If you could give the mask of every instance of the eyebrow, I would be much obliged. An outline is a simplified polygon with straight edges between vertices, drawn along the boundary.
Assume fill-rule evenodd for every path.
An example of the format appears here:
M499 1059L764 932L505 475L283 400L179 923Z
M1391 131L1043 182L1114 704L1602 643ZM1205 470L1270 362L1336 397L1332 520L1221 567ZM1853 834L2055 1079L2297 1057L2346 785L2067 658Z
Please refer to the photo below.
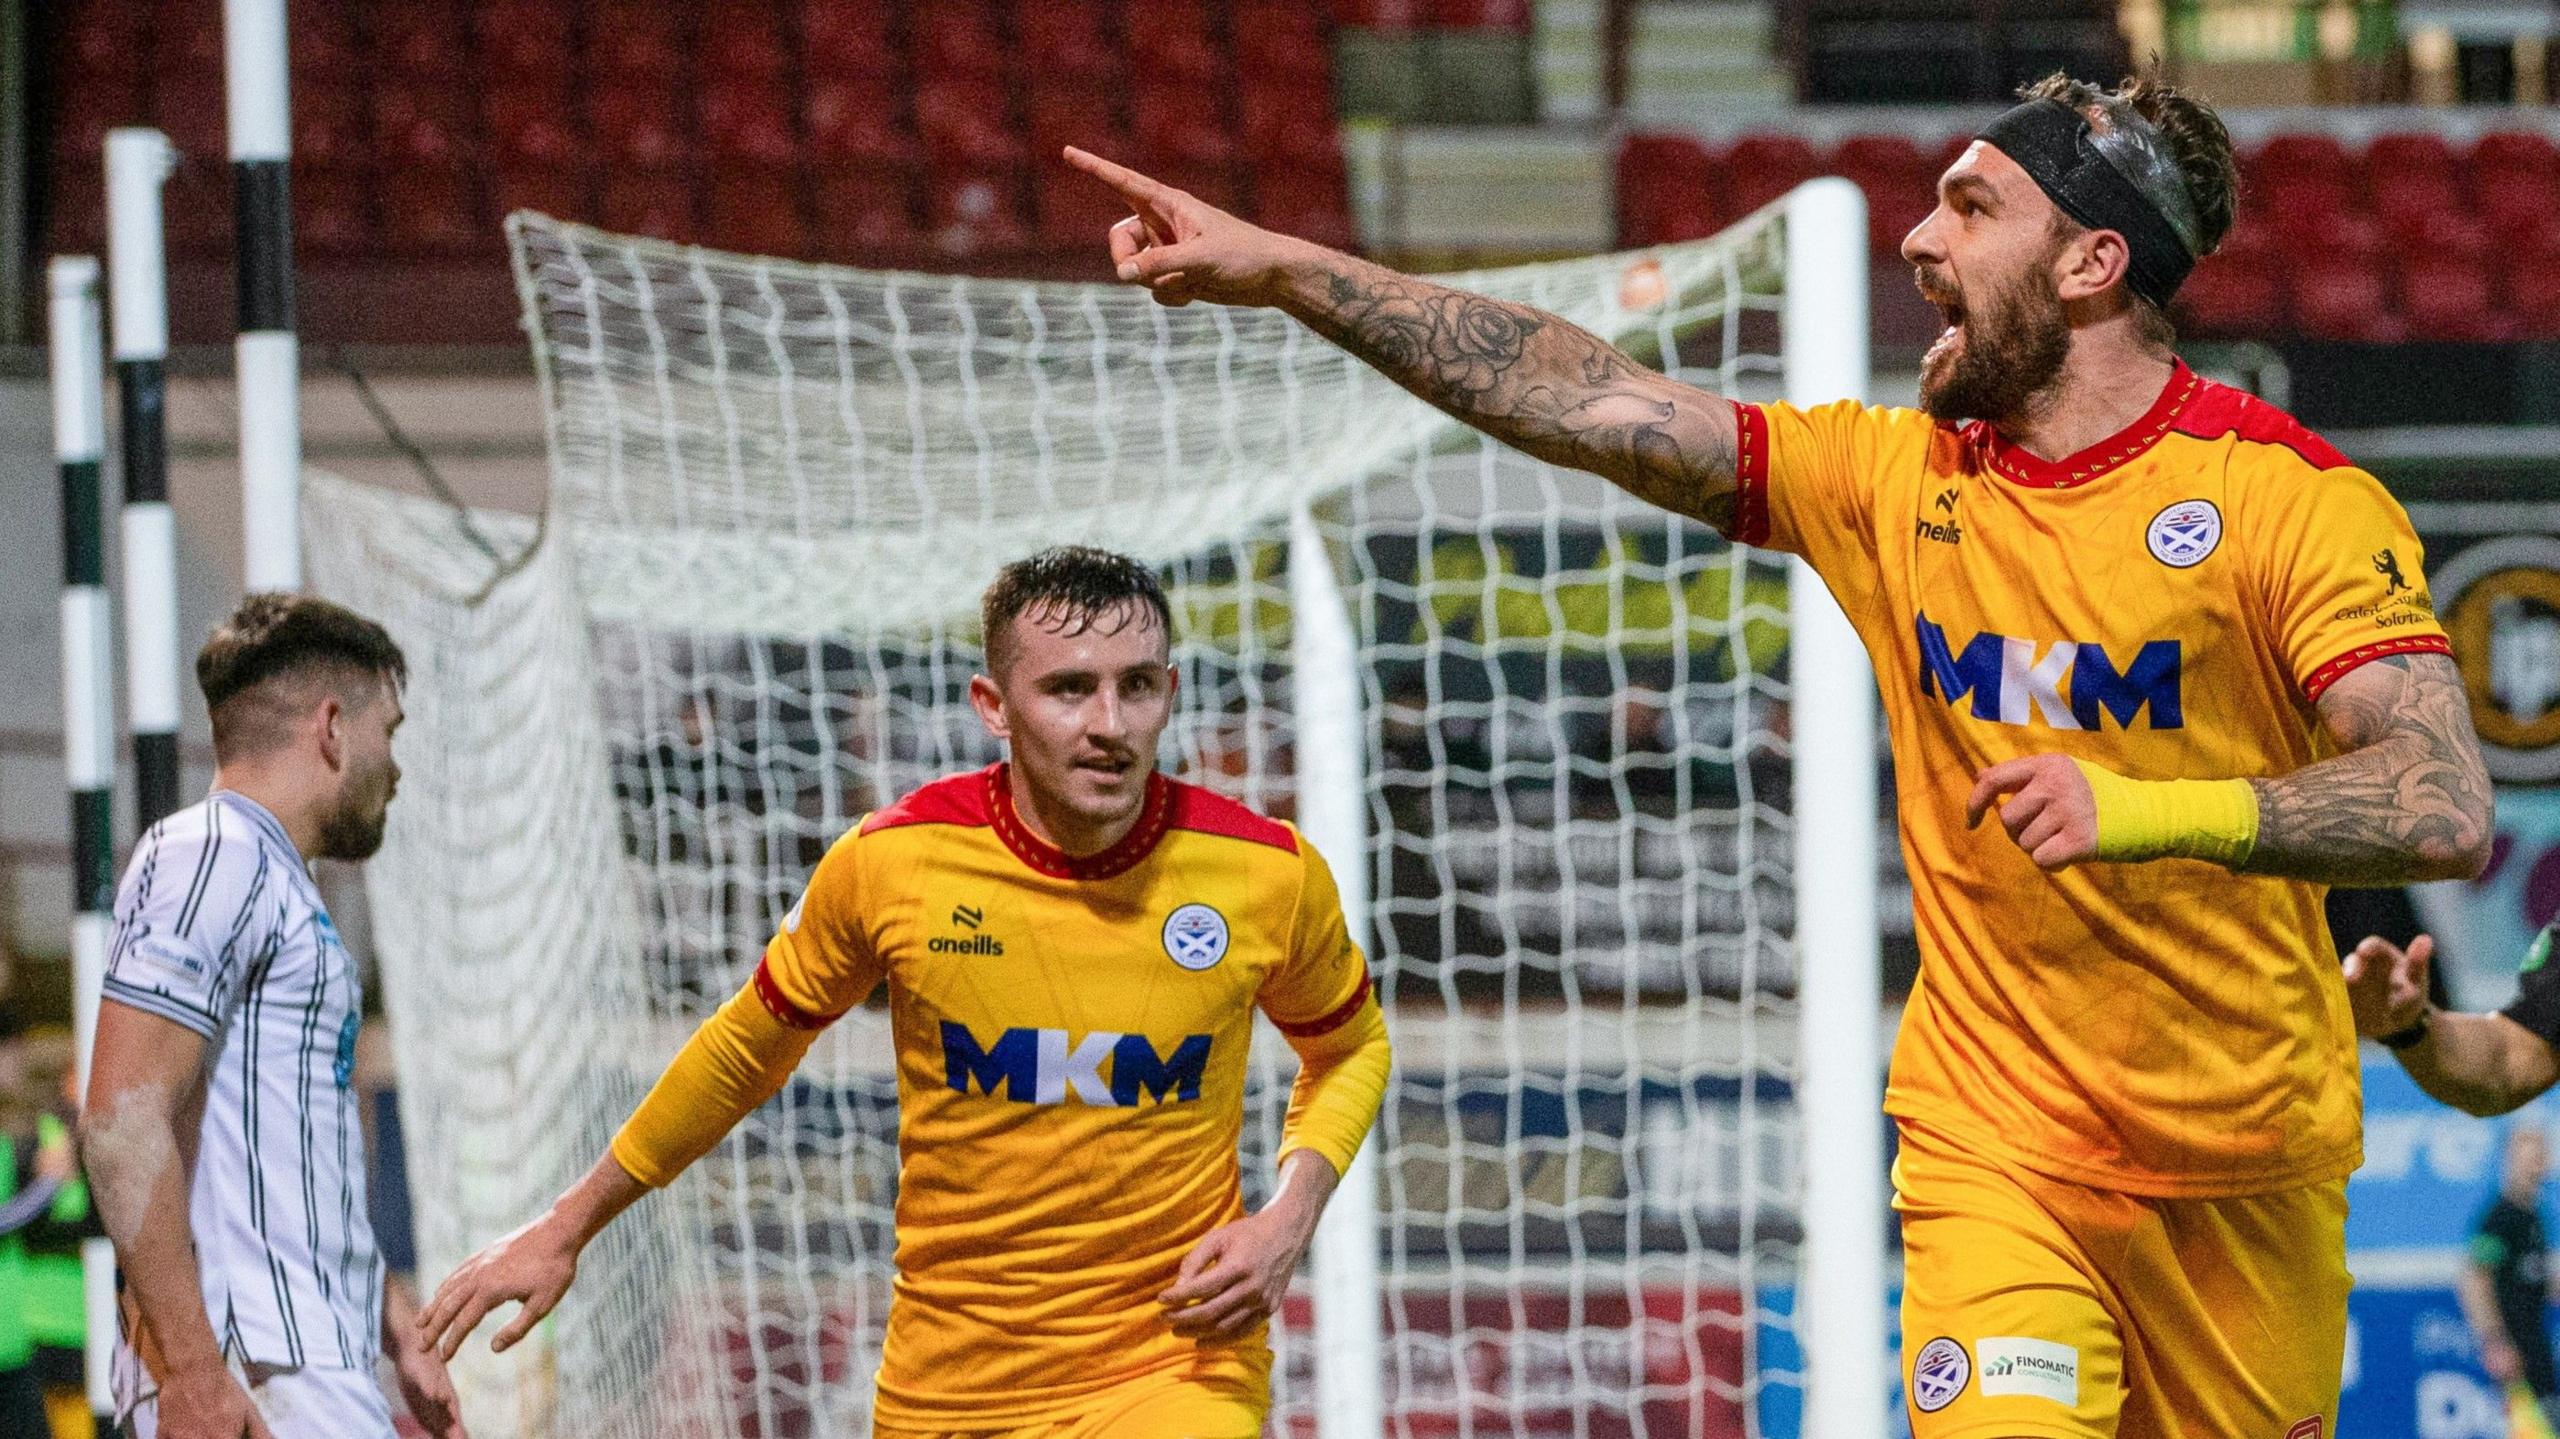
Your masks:
M1960 194L1971 194L1977 202L1996 208L1999 201L1998 190L1982 177L1973 173L1941 181L1941 189L1945 197L1951 199Z

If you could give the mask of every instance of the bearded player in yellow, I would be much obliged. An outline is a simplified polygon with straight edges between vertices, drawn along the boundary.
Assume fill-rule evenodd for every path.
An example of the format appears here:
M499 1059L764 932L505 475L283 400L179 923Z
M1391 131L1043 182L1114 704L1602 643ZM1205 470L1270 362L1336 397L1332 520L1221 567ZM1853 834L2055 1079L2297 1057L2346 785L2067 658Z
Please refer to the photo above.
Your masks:
M2406 517L2374 480L2287 416L2184 367L2164 312L2182 277L2229 227L2235 179L2225 127L2203 104L2148 80L2105 91L2055 76L1990 125L1938 181L1938 206L1903 242L1921 289L1949 321L1923 362L1921 409L1738 404L1651 372L1556 315L1431 284L1256 227L1096 156L1066 155L1131 206L1109 237L1118 274L1161 299L1277 306L1446 412L1545 460L1594 471L1644 499L1810 561L1854 620L1882 681L1923 965L1895 1047L1885 1104L1901 1133L1895 1179L1906 1257L1904 1375L1918 1439L2312 1438L2334 1430L2345 1322L2344 1179L2361 1157L2355 1035L2321 912L2322 887L2469 875L2485 861L2490 793Z
M901 1160L895 1282L873 1415L876 1436L960 1434L1046 1439L1247 1439L1263 1432L1271 1357L1264 1332L1327 1200L1373 1122L1390 1065L1385 1026L1326 864L1293 828L1155 770L1175 683L1166 597L1143 565L1098 550L1062 546L1006 567L983 599L987 665L969 695L1009 761L929 784L866 819L828 851L747 985L698 1030L590 1172L544 1215L460 1265L419 1320L448 1358L495 1305L525 1302L494 1342L506 1349L559 1301L584 1246L617 1213L706 1153L741 1117L778 1091L822 1027L886 983L897 1052ZM1259 1007L1300 1056L1270 1202L1244 1213L1237 1152L1252 1014Z

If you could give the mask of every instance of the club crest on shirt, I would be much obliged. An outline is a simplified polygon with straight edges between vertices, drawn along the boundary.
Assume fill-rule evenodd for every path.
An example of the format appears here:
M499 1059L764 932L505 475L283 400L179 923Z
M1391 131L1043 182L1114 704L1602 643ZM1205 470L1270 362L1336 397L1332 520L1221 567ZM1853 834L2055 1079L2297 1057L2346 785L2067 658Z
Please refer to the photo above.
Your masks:
M2147 534L2148 548L2155 559L2173 568L2184 569L2200 563L2217 548L2222 532L2222 518L2217 507L2210 501L2198 499L2177 502L2161 510L2150 522Z
M1162 930L1162 942L1169 957L1180 967L1195 972L1204 971L1216 965L1228 951L1230 936L1227 922L1219 912L1206 904L1188 903L1175 908L1168 917Z
M1952 1338L1943 1336L1931 1340L1920 1350L1913 1363L1910 1390L1911 1402L1922 1413L1936 1413L1959 1397L1970 1377L1971 1369L1970 1359L1963 1345Z

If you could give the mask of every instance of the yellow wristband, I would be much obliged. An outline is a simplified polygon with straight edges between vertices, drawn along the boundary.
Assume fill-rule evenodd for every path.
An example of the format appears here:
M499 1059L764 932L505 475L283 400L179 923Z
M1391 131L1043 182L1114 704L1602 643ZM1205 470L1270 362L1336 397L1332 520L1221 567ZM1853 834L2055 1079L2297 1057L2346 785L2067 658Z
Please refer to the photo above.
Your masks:
M2236 868L2253 852L2259 821L2255 789L2243 779L2147 781L2132 779L2086 761L2074 759L2094 794L2097 830L2096 858L2103 861L2136 862L2168 857L2193 858Z

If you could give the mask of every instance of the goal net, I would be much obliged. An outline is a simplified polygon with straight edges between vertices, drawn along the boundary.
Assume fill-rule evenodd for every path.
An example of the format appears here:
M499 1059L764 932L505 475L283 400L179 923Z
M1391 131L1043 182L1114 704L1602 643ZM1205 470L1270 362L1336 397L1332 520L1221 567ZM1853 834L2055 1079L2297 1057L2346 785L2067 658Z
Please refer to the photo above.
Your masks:
M1176 607L1180 710L1165 744L1168 768L1305 826L1339 871L1397 1043L1396 1075L1371 1148L1276 1327L1274 1432L1310 1436L1685 1436L1787 1432L1800 1374L1786 1315L1800 1247L1788 572L1774 559L1465 432L1282 316L1202 306L1168 311L1128 288L873 272L723 255L518 215L510 225L550 432L552 486L540 517L471 513L315 476L308 532L316 587L382 618L411 659L402 798L368 878L395 1044L422 1271L428 1280L533 1214L589 1164L688 1031L744 980L824 847L877 804L996 753L964 699L980 657L974 601L998 564L1062 540L1109 545L1159 566ZM827 1032L791 1085L669 1190L635 1208L591 1250L569 1300L518 1352L458 1365L474 1433L562 1436L860 1435L887 1302L898 1124L886 1021L875 1005ZM1564 314L1681 377L1744 398L1777 392L1788 269L1783 209L1709 242L1453 277ZM1294 1058L1266 1026L1256 1041L1243 1156L1249 1203L1267 1179ZM1821 281L1864 303L1864 269Z

